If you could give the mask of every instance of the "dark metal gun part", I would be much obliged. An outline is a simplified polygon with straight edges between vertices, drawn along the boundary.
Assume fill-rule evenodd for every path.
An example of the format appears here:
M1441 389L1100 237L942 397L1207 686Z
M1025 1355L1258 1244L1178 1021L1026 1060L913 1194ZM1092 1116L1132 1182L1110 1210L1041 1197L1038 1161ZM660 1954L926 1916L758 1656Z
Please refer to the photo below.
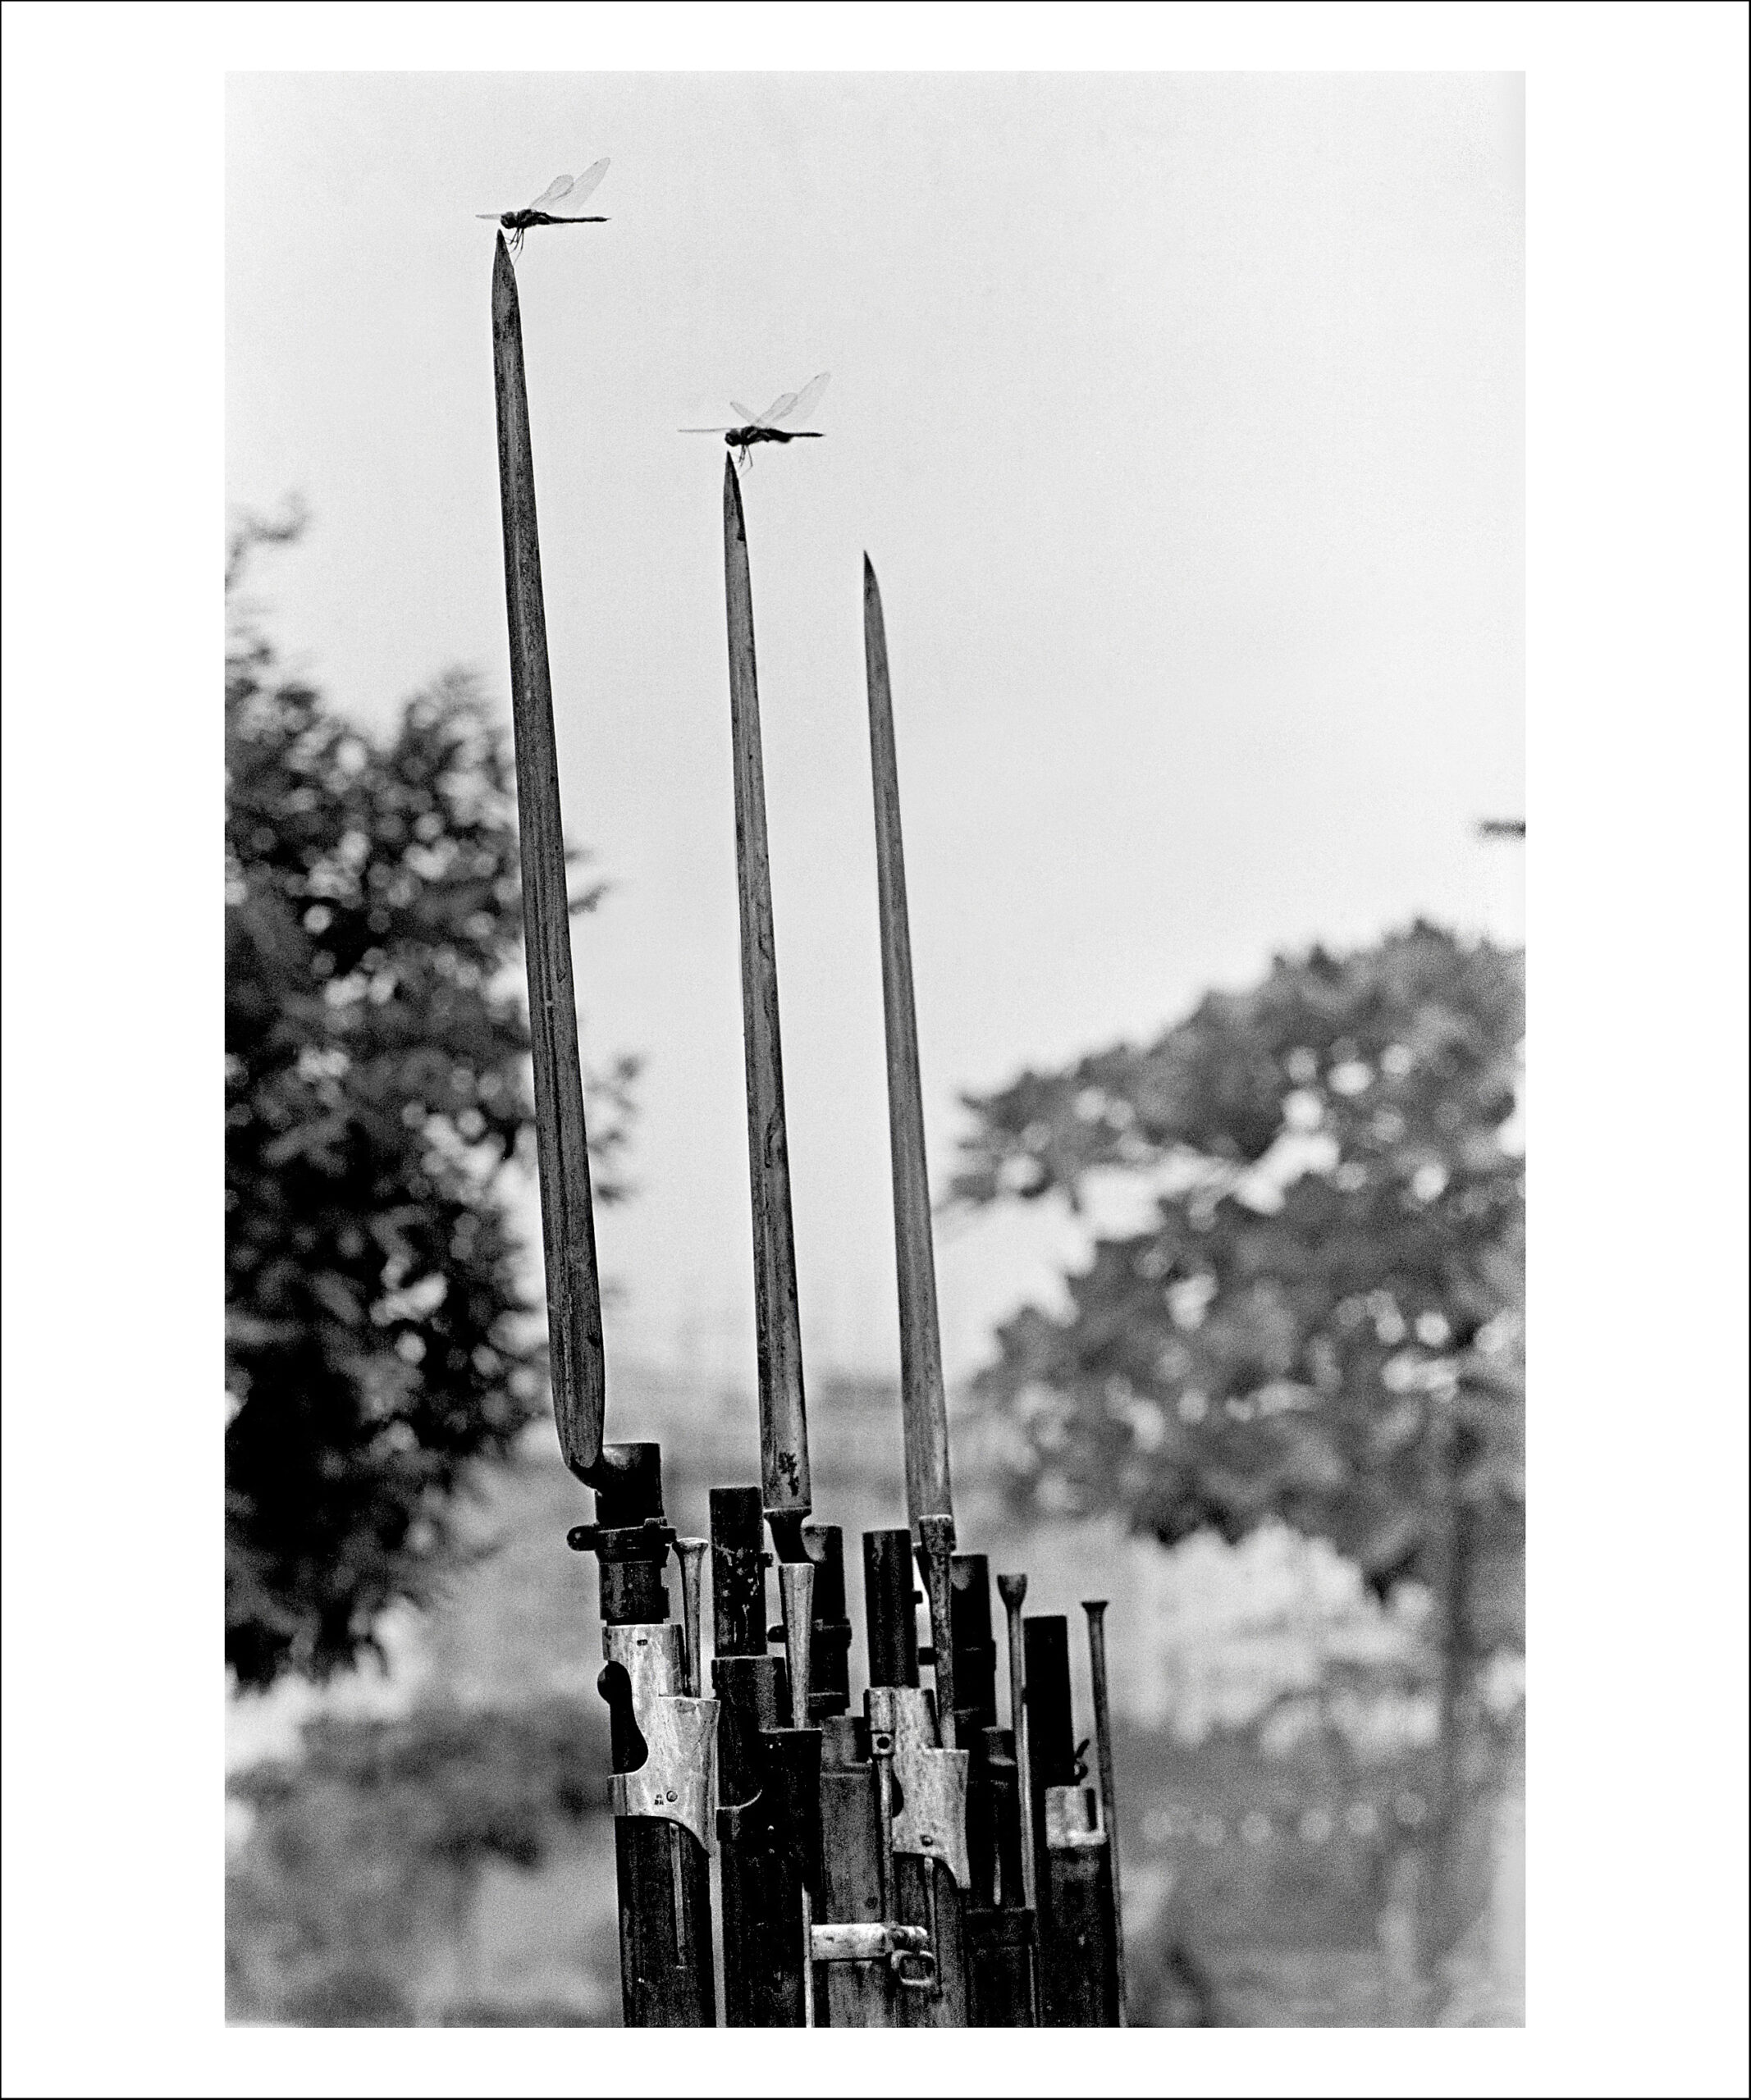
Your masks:
M1041 1615L1024 1623L1025 1694L1036 1847L1041 2025L1054 2026L1113 2026L1119 2024L1115 1915L1109 1848L1095 1790L1086 1786L1075 1738L1070 1682L1068 1621L1061 1616Z
M848 1711L850 1705L849 1667L852 1629L848 1614L842 1528L836 1525L811 1523L803 1527L803 1545L815 1571L808 1713L817 1723Z
M964 1920L968 1956L969 2023L976 2026L1033 2025L1033 1920L1022 1872L1022 1811L1013 1733L997 1724L996 1649L992 1633L989 1563L982 1554L953 1556L951 1617L955 1653L956 1742L969 1753L967 1841L971 1883Z
M1083 1601L1082 1608L1087 1618L1102 1822L1106 1833L1112 1893L1112 1909L1118 2025L1127 2025L1120 1845L1104 1621L1108 1600Z
M810 1984L806 1955L809 1887L819 1876L820 1739L812 1731L789 1728L791 1694L785 1660L766 1652L766 1553L760 1490L732 1487L711 1491L711 1508L715 1644L712 1679L723 1709L717 1823L723 1895L725 2025L738 2026L802 2026L808 2020Z

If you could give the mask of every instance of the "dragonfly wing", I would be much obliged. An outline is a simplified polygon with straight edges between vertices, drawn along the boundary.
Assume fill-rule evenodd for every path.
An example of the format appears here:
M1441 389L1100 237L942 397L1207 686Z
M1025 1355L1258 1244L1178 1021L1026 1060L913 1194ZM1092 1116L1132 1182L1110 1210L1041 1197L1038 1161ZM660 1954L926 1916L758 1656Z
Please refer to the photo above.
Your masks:
M818 403L826 388L830 375L823 372L813 378L794 396L789 409L782 412L788 418L806 418Z
M678 434L697 434L726 435L729 427L681 427Z
M609 166L609 160L604 157L578 177L564 194L564 208L555 215L563 217L581 216L583 206L600 183Z
M755 416L753 413L740 402L732 399L729 404L742 425L752 425L764 420Z
M770 427L780 419L789 415L795 405L798 397L793 391L779 396L765 413L756 419L763 427Z
M574 188L573 178L562 174L555 178L541 194L533 199L528 208L533 210L545 209L566 196Z

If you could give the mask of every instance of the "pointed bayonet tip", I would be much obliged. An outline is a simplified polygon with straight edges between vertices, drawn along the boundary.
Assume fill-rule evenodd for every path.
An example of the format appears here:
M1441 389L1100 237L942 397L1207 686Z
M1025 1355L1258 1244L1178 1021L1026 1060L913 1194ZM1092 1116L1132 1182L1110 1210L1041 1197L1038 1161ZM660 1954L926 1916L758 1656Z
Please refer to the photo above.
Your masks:
M492 284L492 304L495 321L505 321L515 313L519 306L515 274L504 234L501 230L496 234Z
M746 537L745 525L739 491L739 483L732 458L726 448L725 464L724 508L726 532L733 531L737 537L745 543Z

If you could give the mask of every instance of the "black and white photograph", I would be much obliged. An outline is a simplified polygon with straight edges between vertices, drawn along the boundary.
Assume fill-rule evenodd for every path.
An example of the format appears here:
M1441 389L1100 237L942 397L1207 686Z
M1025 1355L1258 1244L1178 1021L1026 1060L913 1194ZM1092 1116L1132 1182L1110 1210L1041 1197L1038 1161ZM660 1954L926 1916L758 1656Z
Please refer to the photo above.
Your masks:
M1521 1540L1522 94L1506 76L589 78L239 75L227 91L227 490L235 505L227 687L227 1663L235 1684L226 1939L231 2017L316 2024L876 2025L1502 2024L1520 2018Z
M177 1842L177 1898L201 1913L180 1942L202 2067L46 2068L40 2046L7 2091L1741 2092L1744 1952L1744 198L1723 199L1722 331L1691 338L1719 439L1698 469L1725 532L1686 591L1722 654L1593 706L1584 662L1628 687L1652 659L1593 577L1596 629L1572 662L1528 522L1555 503L1528 314L1589 260L1539 230L1538 66L1465 9L1089 10L1007 57L993 15L962 8L141 9L187 36L214 156L189 678L168 702L175 805L136 776L163 859L66 814L57 850L103 861L98 916L14 949L104 973L107 1091L56 1097L110 1144L48 1237L101 1303L105 1265L179 1260L171 1208L98 1228L112 1179L178 1189L203 1324L169 1318L100 1440L176 1418L172 1504L56 1495L94 1571L82 1643L134 1648L162 1617L212 1690L81 1724L109 1737L90 1770L150 1823L130 1739L162 1733L205 1819ZM1559 1945L1599 1902L1557 1865L1569 1778L1653 1728L1667 1759L1593 1796L1587 1872L1731 1874L1710 1898L1656 1899L1625 1883L1619 1972L1575 1987L1650 2026L1616 2069L1570 2066L1540 2005L1529 1903ZM1595 22L1719 75L1709 166L1744 175L1737 7L1475 10L1508 30ZM1662 952L1637 774L1664 801L1671 759L1711 776L1705 972ZM190 915L202 976L173 1024L186 1117L128 1071L153 915ZM15 1433L43 1374L9 1372L9 1509L65 1484L95 1416L63 1413L53 1445ZM120 163L43 220L94 272L133 236L84 222L154 202ZM62 708L52 775L13 737L7 807L79 807L77 774L101 742ZM8 111L53 36L126 11L9 8ZM53 365L8 208L8 363ZM91 489L87 526L124 548L153 539L151 484ZM177 336L112 287L90 371ZM1591 745L1625 765L1613 845L1570 850L1566 803L1597 827ZM665 2030L585 2047L306 2030ZM9 624L32 620L34 526L7 491ZM193 1573L155 1602L128 1537L167 1527ZM1528 1166L1572 1270L1530 1267ZM1662 1178L1667 1144L1714 1159L1700 1206ZM1260 2029L1401 2030L1268 2057ZM777 2029L928 2029L935 2039L857 2046ZM956 2044L944 2029L1112 2030Z

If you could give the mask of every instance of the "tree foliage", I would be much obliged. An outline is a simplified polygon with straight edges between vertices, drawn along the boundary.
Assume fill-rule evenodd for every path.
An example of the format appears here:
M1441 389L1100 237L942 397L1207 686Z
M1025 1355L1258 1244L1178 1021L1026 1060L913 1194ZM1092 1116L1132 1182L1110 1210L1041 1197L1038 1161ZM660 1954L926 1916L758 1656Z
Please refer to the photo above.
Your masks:
M393 1601L422 1596L451 1545L446 1512L472 1461L505 1452L540 1403L541 1349L503 1174L530 1121L514 808L506 745L468 680L453 674L409 702L393 734L375 740L333 714L309 683L286 674L246 611L235 617L226 659L226 1433L227 1661L241 1685L260 1687L288 1669L322 1678L373 1643L373 1628ZM593 1134L599 1157L624 1139L632 1066L623 1061L599 1098ZM291 536L295 523L245 528L232 547L228 594L254 541Z
M1146 1182L1153 1203L1141 1229L1098 1238L1088 1267L1068 1278L1068 1311L1026 1308L1000 1331L999 1354L977 1384L1013 1495L1048 1509L1120 1509L1135 1526L1171 1544L1208 1527L1232 1541L1273 1518L1333 1541L1382 1595L1407 1577L1442 1586L1465 1562L1466 1641L1472 1652L1519 1641L1523 1486L1521 1375L1522 1164L1504 1134L1513 1112L1523 1013L1520 956L1420 922L1363 951L1279 958L1261 984L1239 994L1214 993L1148 1048L1116 1047L966 1102L976 1119L952 1190L962 1205L1060 1196L1077 1207L1111 1177Z
M249 1831L227 1874L227 1960L233 1997L244 2007L317 2024L408 2024L399 1980L417 1967L422 1942L463 1924L482 1870L493 1860L527 1872L539 1869L557 1842L603 1811L609 1767L600 1706L555 1696L522 1709L466 1709L435 1702L391 1721L327 1717L305 1725L298 1756L254 1766L232 1776L228 1791L252 1812ZM362 1997L375 2000L365 2018L348 2017L345 2002Z

